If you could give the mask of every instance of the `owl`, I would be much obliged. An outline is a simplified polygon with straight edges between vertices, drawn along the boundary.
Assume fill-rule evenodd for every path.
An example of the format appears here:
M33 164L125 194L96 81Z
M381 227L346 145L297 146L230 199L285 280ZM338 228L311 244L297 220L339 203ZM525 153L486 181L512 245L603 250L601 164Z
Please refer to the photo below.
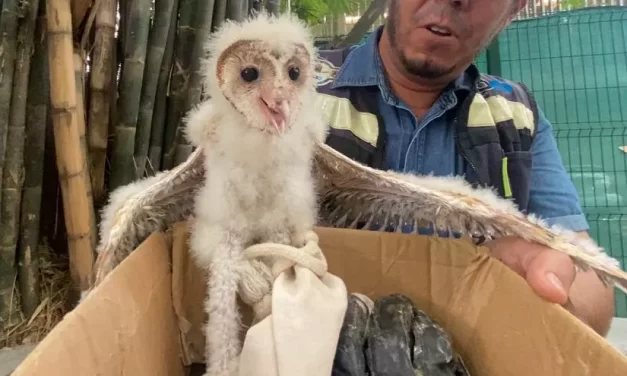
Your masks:
M288 16L272 17L261 14L242 23L228 23L212 35L207 45L209 56L202 64L206 91L211 99L201 104L185 117L186 135L192 145L202 151L205 173L195 197L190 233L190 251L197 264L208 271L206 310L209 320L206 327L207 375L215 376L232 375L237 369L237 357L240 351L239 334L240 325L237 297L246 247L259 243L275 243L301 247L305 245L306 235L317 222L317 203L312 164L316 145L324 141L327 128L319 112L310 105L315 99L314 71L316 54L308 29L298 20Z

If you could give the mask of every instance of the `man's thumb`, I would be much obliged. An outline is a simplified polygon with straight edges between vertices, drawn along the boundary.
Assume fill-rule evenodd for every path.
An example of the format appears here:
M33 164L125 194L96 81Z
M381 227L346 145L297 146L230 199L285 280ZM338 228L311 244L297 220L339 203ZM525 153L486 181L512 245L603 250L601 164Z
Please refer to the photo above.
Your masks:
M548 301L562 305L567 304L570 288L575 278L575 269L572 260L566 255L551 250L547 250L539 253L528 265L525 276L528 283L537 294Z

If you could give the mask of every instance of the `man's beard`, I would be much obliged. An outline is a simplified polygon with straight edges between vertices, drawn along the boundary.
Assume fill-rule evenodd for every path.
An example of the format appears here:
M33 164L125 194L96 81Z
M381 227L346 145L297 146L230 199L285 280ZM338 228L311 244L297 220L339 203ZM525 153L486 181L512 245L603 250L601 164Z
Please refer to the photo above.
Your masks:
M390 39L390 44L404 68L406 72L413 76L426 79L436 79L450 74L454 69L454 67L444 67L435 65L427 59L421 59L409 60L397 43L397 30L399 11L398 7L401 0L391 0L388 9L388 21L385 26L388 30L388 35Z
M448 68L432 64L430 61L426 60L419 59L411 60L407 59L405 55L399 50L397 48L393 47L400 58L402 64L404 69L410 74L414 76L426 79L436 79L448 75L452 72L454 67L450 67Z

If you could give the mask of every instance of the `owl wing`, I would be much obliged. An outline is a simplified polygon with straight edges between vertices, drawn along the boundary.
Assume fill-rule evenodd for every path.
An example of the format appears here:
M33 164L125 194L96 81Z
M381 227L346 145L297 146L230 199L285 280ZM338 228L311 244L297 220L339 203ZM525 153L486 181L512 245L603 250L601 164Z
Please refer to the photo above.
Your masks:
M459 178L421 177L373 169L353 161L325 144L318 144L315 156L314 171L321 203L320 225L350 228L370 228L374 225L382 230L394 229L399 231L408 226L414 230L430 224L436 229L476 237L492 238L515 236L553 248L570 256L581 270L593 269L604 283L613 284L627 294L627 273L621 270L617 261L605 253L603 249L591 240L582 240L570 231L548 226L532 216L524 216L509 201L501 199L488 189L473 189ZM96 284L146 238L155 231L162 231L176 222L188 219L193 213L193 197L205 178L200 148L196 150L187 161L173 170L162 174L161 178L129 198L122 204L116 202L118 220L112 223L109 239L102 239L96 267Z
M416 230L421 227L431 224L436 232L441 231L474 237L495 238L506 236L514 236L549 247L569 255L578 267L584 270L593 269L606 284L613 285L627 293L627 273L620 269L618 261L606 254L602 248L590 239L582 239L571 231L549 226L533 216L527 216L518 211L512 203L498 197L489 189L473 189L459 178L422 177L378 170L359 164L328 146L320 144L315 157L315 170L321 202L321 215L326 225L348 228L362 227L366 228L377 227L383 230L401 231L404 227Z
M99 284L103 279L137 247L154 232L165 230L173 224L187 219L192 215L196 191L202 184L204 177L203 155L201 149L197 148L184 163L171 170L163 172L153 177L130 184L138 185L137 189L128 189L129 195L111 195L111 200L103 209L103 218L108 219L101 222L101 226L109 226L108 230L101 227L100 233L108 235L100 240L97 249L98 254L94 267L92 279L92 288Z

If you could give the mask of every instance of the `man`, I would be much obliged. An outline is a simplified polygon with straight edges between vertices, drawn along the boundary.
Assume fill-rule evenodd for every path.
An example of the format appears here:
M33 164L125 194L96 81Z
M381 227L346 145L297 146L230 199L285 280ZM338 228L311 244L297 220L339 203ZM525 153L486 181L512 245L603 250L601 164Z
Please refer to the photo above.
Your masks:
M476 55L488 46L492 39L509 24L526 4L526 0L390 0L387 23L371 35L364 44L344 50L321 52L322 62L319 68L319 89L335 119L327 143L347 155L372 167L423 174L448 175L463 175L472 183L492 186L504 197L512 197L522 211L535 214L551 224L557 224L586 236L588 227L574 187L562 164L550 124L524 86L496 77L480 75L472 63ZM614 312L613 288L605 288L593 272L576 272L570 258L553 250L515 238L504 238L486 243L493 255L522 276L541 297L562 305L601 335L606 335Z

